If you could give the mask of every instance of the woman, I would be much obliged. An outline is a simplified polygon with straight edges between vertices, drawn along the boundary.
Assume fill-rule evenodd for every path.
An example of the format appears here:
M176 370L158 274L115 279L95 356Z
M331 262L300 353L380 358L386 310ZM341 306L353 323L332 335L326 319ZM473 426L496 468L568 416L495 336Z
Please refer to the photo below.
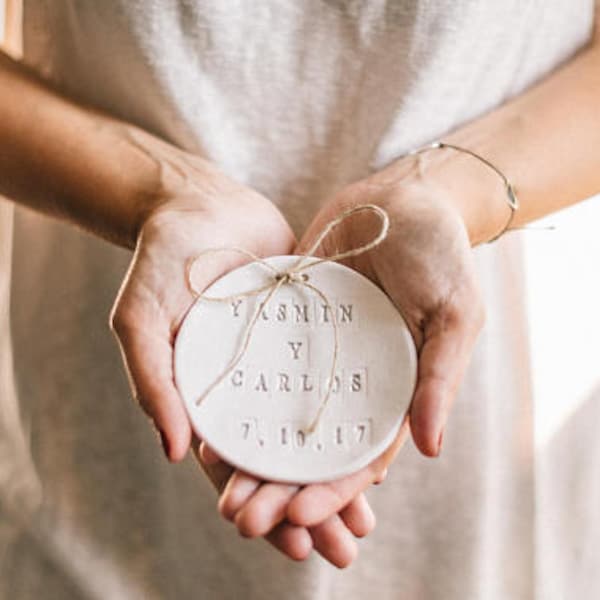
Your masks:
M600 99L600 50L594 39L592 0L505 5L464 2L178 2L173 3L24 1L24 58L20 63L3 56L0 69L0 191L20 203L88 229L114 246L33 213L18 212L14 225L11 328L16 390L5 366L7 387L19 404L27 435L15 429L15 407L4 400L2 509L5 515L2 591L11 597L206 598L268 597L497 598L539 598L544 551L535 544L534 473L528 359L518 342L525 325L520 295L519 240L504 232L598 192L596 108ZM299 488L262 482L230 469L206 446L195 450L220 493L218 508L243 536L265 537L282 552L240 539L216 517L213 495L190 459L174 467L159 460L148 429L131 404L105 320L130 255L118 246L136 250L111 316L135 396L157 428L168 460L181 462L194 440L170 373L172 340L191 300L182 265L207 246L238 245L264 256L301 251L342 208L369 202L384 206L392 218L392 234L381 247L350 264L383 287L407 320L419 351L419 378L410 413L410 434L422 456L408 444L385 476L409 431L406 425L391 449L360 473L328 485ZM501 177L464 152L445 149L414 157L405 152L439 137L489 160L514 181L522 206L513 215ZM368 492L381 526L362 542L363 554L342 574L315 556L318 552L335 566L348 566L356 556L356 541L372 531L375 517L362 491L386 478L384 486ZM370 223L361 219L328 243L355 245L368 234ZM204 285L238 264L228 258L203 270ZM473 252L470 247L493 240L491 245Z

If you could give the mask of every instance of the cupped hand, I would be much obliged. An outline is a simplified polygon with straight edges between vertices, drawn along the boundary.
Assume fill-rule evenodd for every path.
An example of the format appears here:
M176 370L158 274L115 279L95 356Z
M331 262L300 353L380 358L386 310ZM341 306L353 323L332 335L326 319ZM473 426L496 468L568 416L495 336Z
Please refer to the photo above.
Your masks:
M405 319L418 351L418 375L409 415L410 427L415 444L426 456L437 456L440 450L448 414L469 361L476 338L484 322L484 311L474 265L474 259L465 223L450 194L431 183L415 180L397 182L373 177L345 189L319 214L300 243L301 249L318 234L323 225L336 215L354 206L367 203L378 205L389 213L390 225L388 236L379 246L364 254L348 259L347 264L367 276L385 291ZM380 226L378 220L363 212L343 223L324 240L322 252L326 255L334 249L353 247L371 239Z
M181 460L192 444L198 457L198 440L193 435L186 412L174 383L172 364L174 339L184 316L195 299L187 280L186 266L207 248L235 246L261 256L292 254L296 241L285 219L268 199L256 192L230 180L211 164L199 158L170 148L160 147L161 160L169 172L169 188L143 218L133 258L111 313L111 326L119 342L134 396L159 432L166 456L173 462ZM314 548L337 565L347 564L353 557L352 532L358 535L366 533L372 516L364 498L359 497L344 512L330 514L324 523L311 530L270 517L274 526L262 529L261 533L277 548L294 559L302 559ZM219 277L248 259L234 253L217 253L201 257L194 270L194 288L201 291ZM240 481L244 476L222 462L204 470L217 489L222 489L229 479ZM260 501L261 492L252 504L265 514L271 506ZM255 481L255 490L259 487L278 489L277 484Z
M283 216L270 201L258 193L229 179L210 163L192 155L181 153L169 157L168 168L175 173L167 191L145 215L140 227L133 258L112 310L110 322L120 344L134 396L153 422L160 435L168 458L174 461L181 460L189 450L191 439L190 423L174 383L172 364L174 339L185 314L195 299L189 284L187 268L191 261L207 248L233 246L242 247L260 256L289 253L294 246L295 238ZM194 288L199 290L248 259L235 253L216 253L202 257L194 271Z
M261 505L245 491L256 485L246 477L233 477L222 493L220 507L225 517L233 519L241 530L261 531L260 522L271 527L284 519L296 525L311 527L323 522L354 502L370 484L381 480L406 439L410 428L416 446L427 456L437 456L440 452L446 420L469 360L477 335L483 324L484 312L475 273L471 248L464 221L451 195L443 189L414 176L396 177L386 171L342 189L317 215L295 250L299 253L307 250L328 222L352 207L363 204L374 204L386 210L391 222L388 236L381 245L365 254L347 260L346 264L367 276L385 291L403 316L411 333L419 354L417 382L408 415L393 444L371 464L353 475L331 482L308 485L292 491L271 487L263 493ZM324 240L320 252L325 256L364 244L377 235L380 221L372 215L357 213L355 217L343 223Z

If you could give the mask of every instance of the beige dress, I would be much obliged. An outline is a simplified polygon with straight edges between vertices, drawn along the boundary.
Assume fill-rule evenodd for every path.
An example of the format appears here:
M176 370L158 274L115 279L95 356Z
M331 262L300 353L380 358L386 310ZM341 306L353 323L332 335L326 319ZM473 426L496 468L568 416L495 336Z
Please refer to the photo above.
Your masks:
M541 481L534 446L530 363L527 348L520 233L474 251L489 315L447 429L443 454L437 461L423 459L409 442L384 485L368 491L379 520L378 530L361 542L361 557L346 571L338 571L316 556L301 565L287 560L262 541L244 541L215 512L216 495L190 457L177 467L166 464L151 428L130 398L117 347L107 327L107 316L130 254L74 229L24 211L16 211L12 241L10 207L2 205L1 273L0 522L0 598L24 599L238 598L464 600L591 598L600 594L598 523L584 523L565 538L549 535L554 523L541 521L544 503L567 479L557 472L553 487ZM262 2L190 0L25 0L25 61L65 91L212 160L229 175L273 198L299 233L317 209L338 187L367 175L410 148L433 139L495 107L551 72L591 38L593 0L478 2L471 0L266 0ZM581 490L569 494L564 505L573 510L592 488L576 478Z

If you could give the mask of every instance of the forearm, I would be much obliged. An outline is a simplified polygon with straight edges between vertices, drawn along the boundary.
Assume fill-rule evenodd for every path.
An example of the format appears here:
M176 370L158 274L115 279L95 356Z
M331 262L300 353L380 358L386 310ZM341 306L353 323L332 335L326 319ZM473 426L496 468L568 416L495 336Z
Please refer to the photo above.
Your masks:
M498 166L514 182L521 205L510 226L518 226L594 195L600 191L600 50L597 44L593 44L562 68L518 98L479 121L451 135L449 139L475 150ZM509 212L507 206L497 202L498 214L493 221L488 220L483 201L476 210L471 208L470 228L475 238L486 239L499 231L498 222L505 223Z
M128 247L133 246L140 221L146 210L156 202L164 183L164 174L161 164L143 147L162 144L156 138L132 126L80 105L57 94L16 62L0 52L0 193L32 208L73 222L107 239Z
M521 205L510 226L515 227L585 199L600 191L600 50L597 43L592 43L565 65L518 97L441 139L472 150L490 161L506 174L514 185ZM442 187L449 192L464 219L473 245L493 238L506 225L510 212L506 199L506 190L499 176L475 158L451 149L432 150L408 161L409 179L416 178L423 183ZM393 177L393 163L382 172L385 178ZM406 172L407 164L398 167Z

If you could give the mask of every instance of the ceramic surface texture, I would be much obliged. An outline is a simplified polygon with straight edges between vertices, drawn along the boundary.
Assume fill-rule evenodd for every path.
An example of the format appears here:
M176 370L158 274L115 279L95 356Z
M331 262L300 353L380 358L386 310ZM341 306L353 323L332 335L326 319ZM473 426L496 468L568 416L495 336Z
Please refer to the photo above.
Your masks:
M261 308L268 291L256 296L217 302L199 298L186 316L175 345L175 377L196 433L229 463L266 480L301 483L331 480L355 472L376 457L393 441L411 400L416 378L416 350L405 322L386 294L361 274L334 262L323 262L303 271L308 277L307 282L321 290L328 302L312 289L298 283L284 283ZM272 282L275 273L256 261L228 273L205 291L205 297L224 297L259 288ZM229 365L240 349L255 311L260 311L243 356L215 388L198 403L199 398ZM329 383L335 346L333 317L338 327L337 363L330 396L312 434L306 431L318 412ZM281 271L291 267L299 257L280 256L267 261Z

